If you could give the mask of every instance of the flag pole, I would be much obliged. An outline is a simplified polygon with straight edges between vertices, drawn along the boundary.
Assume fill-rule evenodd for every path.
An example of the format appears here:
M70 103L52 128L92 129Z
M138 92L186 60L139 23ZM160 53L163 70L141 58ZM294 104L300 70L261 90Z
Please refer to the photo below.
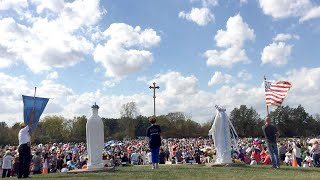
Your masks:
M34 92L34 100L33 107L31 113L33 113L33 117L34 119L35 114L35 110L36 98L36 91L37 87L35 87ZM33 124L33 120L32 120L31 124ZM32 119L28 120L31 121L31 120ZM30 115L30 117L31 117L31 116ZM30 123L30 122L29 121L29 123Z
M35 108L36 98L36 91L37 87L35 87L34 94L34 99L33 110Z
M267 116L269 116L269 109L267 104L266 103ZM266 76L264 74L264 83L266 86Z

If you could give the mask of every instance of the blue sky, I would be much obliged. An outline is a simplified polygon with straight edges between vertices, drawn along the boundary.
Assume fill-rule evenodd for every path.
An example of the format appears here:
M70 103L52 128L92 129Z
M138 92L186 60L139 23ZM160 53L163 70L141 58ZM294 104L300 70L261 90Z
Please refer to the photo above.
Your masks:
M101 107L100 115L104 117L119 117L121 106L128 102L135 101L141 115L151 116L153 112L152 92L148 87L155 81L160 87L157 96L157 115L178 111L184 112L194 120L201 123L212 119L215 113L214 104L224 106L229 111L242 104L255 108L263 118L266 114L262 82L265 74L270 81L289 80L293 85L284 103L293 107L302 104L311 115L319 112L320 69L319 65L320 13L320 2L315 0L184 0L145 0L131 1L119 0L115 1L83 0L68 1L62 0L2 0L0 4L0 64L1 104L0 117L10 125L22 119L22 94L32 95L33 87L38 87L37 95L52 98L43 115L60 115L69 118L79 115L91 116L90 106L96 101Z

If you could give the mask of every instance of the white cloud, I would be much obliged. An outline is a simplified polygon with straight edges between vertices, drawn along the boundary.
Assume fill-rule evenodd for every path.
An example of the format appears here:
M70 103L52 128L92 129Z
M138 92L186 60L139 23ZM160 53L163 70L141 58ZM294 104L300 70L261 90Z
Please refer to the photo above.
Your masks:
M13 125L16 122L23 120L22 105L22 95L33 95L34 91L33 87L28 83L25 77L17 77L11 76L0 72L0 87L1 85L0 94L0 103L1 107L0 114L2 121L6 121L9 125ZM65 98L59 98L63 95L67 95L73 91L61 85L54 84L50 81L43 81L41 85L37 89L37 96L46 97L51 97L56 99L51 99L48 105L48 110L54 112L54 108L50 107L50 106L54 105L56 110L58 107L56 101L60 102ZM63 109L61 105L60 111ZM48 112L46 109L44 113ZM67 91L68 93L64 93Z
M232 111L234 108L244 104L249 107L251 106L259 112L262 118L266 115L265 108L265 97L263 84L261 79L261 83L254 85L237 83L230 85L225 85L219 88L214 92L207 92L199 89L198 84L199 80L194 76L183 75L178 72L171 71L166 73L157 75L145 84L149 86L152 82L156 82L161 87L156 93L156 110L158 115L166 114L170 112L180 111L191 115L193 120L200 122L205 122L213 118L214 109L214 105L220 105L226 107L228 112ZM98 90L97 91L74 95L69 98L63 112L66 117L71 117L81 115L91 116L91 105L96 101L100 107L100 116L107 117L119 118L121 106L128 102L135 102L142 115L149 116L153 114L153 107L152 92L145 94L135 94L126 96L122 95L117 96L109 95L105 95ZM289 92L288 96L283 103L292 107L302 104L305 107L307 112L313 114L318 112L320 97L313 96L320 90L320 78L320 68L303 68L299 70L293 70L282 77L277 78L275 81L284 80L288 80L294 85Z
M15 59L16 54L14 52L10 52L10 50L9 50L5 47L0 44L0 56L1 54L0 61L0 68L4 68L8 67L13 63L13 59Z
M243 48L245 42L250 40L251 41L255 40L255 35L254 30L249 27L248 24L243 21L242 17L238 13L238 15L229 18L226 25L226 30L221 30L223 29L218 30L215 36L216 43L218 47L227 48L223 50L207 50L204 55L207 59L207 65L210 66L218 66L218 65L226 67L231 67L235 63L241 62L245 63L249 63L250 61L247 56L245 51Z
M228 74L222 74L221 72L217 71L216 71L208 83L208 86L213 86L217 84L223 83L227 84L231 82L232 78L232 76Z
M132 26L122 23L112 23L110 27L103 32L103 34L107 40L104 44L98 44L95 49L94 54L94 60L99 63L101 63L106 70L106 75L112 77L122 77L135 72L150 64L153 60L153 56L151 52L143 49L145 48L149 48L158 44L162 40L153 29L146 29L142 31L140 27L138 26L134 28Z
M199 89L198 84L199 80L193 75L183 75L178 72L171 71L163 74L159 74L147 81L145 85L149 85L153 82L157 82L160 88L156 93L156 108L158 116L166 113L180 111L192 116L192 119L198 122L205 122L213 118L214 109L214 105L220 105L227 108L228 113L243 104L251 106L258 111L262 117L265 116L265 108L264 104L265 100L264 90L262 82L254 85L237 83L230 85L225 85L217 89L213 92L207 92ZM131 102L135 102L142 115L149 116L153 114L153 92L128 95L105 95L99 90L77 94L71 89L63 85L54 83L53 81L46 80L41 82L37 90L38 95L44 97L50 97L55 99L50 99L42 117L49 115L61 115L67 118L71 118L82 115L91 116L91 107L95 101L100 107L99 111L101 117L114 118L119 118L121 106L126 103ZM311 114L318 113L320 97L313 95L318 93L320 89L320 67L315 68L304 68L290 71L284 75L278 77L275 81L284 80L290 81L293 85L286 98L283 105L288 105L292 107L302 104L306 111ZM0 73L0 106L1 104L0 115L1 119L11 125L15 122L21 121L23 115L22 111L21 94L33 94L33 89L23 77L15 77Z
M284 41L292 39L296 39L298 40L301 38L297 35L294 35L281 33L279 34L277 34L276 37L273 38L273 41Z
M57 98L62 97L64 100L64 97L70 96L74 94L73 90L69 88L64 85L55 83L51 80L43 80L40 87L37 87L37 94L40 96L52 98L59 99Z
M47 79L51 79L52 80L58 79L59 76L57 72L55 71L53 72L52 72L47 75Z
M165 114L172 112L180 111L191 115L194 120L198 122L205 122L213 118L214 106L216 104L225 106L230 111L237 105L250 103L247 105L262 104L258 97L263 101L263 88L255 89L241 85L229 86L224 86L212 94L198 89L198 79L194 76L184 76L178 72L168 72L156 75L153 79L145 83L148 85L154 81L161 87L156 93L157 98L156 103L157 114ZM149 116L153 114L153 109L152 92L145 94L135 94L126 96L122 95L117 96L111 95L105 95L99 90L92 92L87 92L80 94L75 94L73 90L60 84L56 84L50 80L46 80L41 83L37 90L38 95L44 97L50 97L55 99L50 99L42 117L49 115L61 115L67 118L71 118L78 116L86 115L87 117L91 117L91 106L95 101L100 107L99 111L101 117L116 118L120 117L121 106L128 102L135 102L142 115ZM22 111L21 94L33 94L33 88L29 88L30 85L21 77L12 77L4 74L0 74L0 84L2 88L0 91L1 114L1 118L10 125L22 119ZM259 94L260 90L262 94L260 98ZM19 84L19 88L15 87Z
M176 72L172 71L164 74L159 74L151 81L148 83L151 84L152 82L156 82L165 86L165 90L161 93L163 93L169 96L174 96L182 94L192 94L196 92L198 80L195 76L191 76L185 77L179 72Z
M247 4L248 2L248 0L240 0L240 5Z
M18 10L28 7L28 1L26 0L1 0L0 3L0 10L7 10L11 9Z
M218 30L216 36L215 34L215 39L218 47L223 47L227 48L228 47L237 46L242 47L245 41L247 40L251 40L251 41L255 39L255 35L254 30L249 28L248 24L243 21L242 17L238 14L238 15L229 18L226 25L226 30L221 30L223 29Z
M102 11L99 6L100 6L100 0L77 0L71 3L66 3L64 8L62 12L59 14L59 18L57 19L57 23L64 26L63 28L67 30L72 31L79 29L81 27L89 27L96 24L101 18L102 14L106 12L107 11Z
M16 55L17 56L11 60L20 59L34 72L38 72L50 70L54 67L63 67L73 65L82 60L83 56L91 50L93 45L81 36L76 36L66 32L59 26L55 23L41 18L35 21L32 27L29 27L16 23L14 19L10 18L6 18L1 20L0 21L0 46L4 47L6 51Z
M91 106L96 102L100 106L99 113L100 117L116 118L120 118L120 111L123 104L133 101L137 103L139 109L143 108L140 103L142 101L147 103L142 103L143 106L151 106L152 101L149 103L145 100L147 96L143 95L132 95L126 96L122 95L116 96L111 96L103 95L100 90L93 92L87 92L69 97L66 105L62 114L66 117L72 118L75 116L80 116L85 115L89 118L92 114Z
M300 16L304 14L312 5L310 1L308 0L259 0L260 6L265 14L268 15L272 16L274 18L285 18L293 16Z
M61 68L74 65L81 61L86 55L91 53L93 49L93 43L87 40L84 33L91 26L95 25L101 18L102 11L99 7L99 0L90 1L86 0L76 0L72 2L64 3L61 1L33 1L40 10L38 11L42 13L44 9L50 9L57 15L50 18L39 16L31 16L28 22L24 22L11 18L6 18L0 19L0 50L2 63L0 63L0 67L7 67L20 60L24 62L33 72L38 73L44 71L49 71L55 68Z
M213 96L212 94L198 89L198 80L194 75L185 76L178 72L171 71L166 73L156 75L153 79L145 84L149 85L153 82L155 82L161 87L156 93L156 108L157 114L166 114L170 112L178 112L176 111L184 112L192 116L192 118L199 122L205 122L213 117L212 112L213 102ZM150 93L141 97L134 97L138 102L139 108L142 114L147 116L152 115L153 111L152 96L152 92L150 89Z
M5 97L10 97L8 98L2 98L0 99L14 100L21 97L21 94L28 92L32 92L31 90L29 91L27 86L28 84L26 80L24 78L20 77L13 77L9 75L2 73L0 73L0 87L1 85L0 92L0 96ZM18 96L20 97L15 97ZM20 88L17 88L18 87Z
M43 80L40 85L37 89L37 96L43 97L50 98L46 108L42 117L46 116L47 115L55 115L57 114L65 116L67 118L71 118L74 116L67 115L63 112L65 112L66 105L70 103L68 100L71 97L75 95L74 91L70 88L66 87L65 85L59 84L56 83L51 80Z
M262 56L261 55L262 64L270 63L277 66L281 66L287 64L288 62L288 58L290 57L292 48L294 46L290 45L286 45L286 43L282 42L275 43L275 42L271 44L270 44L263 49Z
M238 72L237 77L244 81L247 81L252 79L252 74L251 74L245 70L240 70L242 71Z
M115 86L115 85L120 83L121 79L117 78L115 78L111 79L105 80L103 84L104 88L110 88Z
M202 8L192 8L192 10L188 13L187 13L183 11L179 12L179 18L181 18L185 19L189 21L193 21L194 22L200 26L204 26L208 24L209 22L214 21L214 15L209 11L211 10L205 7L204 7Z
M142 76L142 78L140 75L138 78L137 76L137 81L143 82L147 83L148 81L147 82L147 77L146 76Z
M320 17L320 6L316 6L315 3L312 3L311 0L259 0L260 6L263 10L264 14L269 15L276 19L286 18L291 17L299 17L299 22L303 22L306 21Z
M207 59L207 65L210 66L217 66L228 67L232 67L232 65L239 62L248 63L250 62L247 56L246 55L245 50L237 46L233 46L225 50L217 51L219 50L207 50L204 55Z
M219 0L190 0L191 3L195 2L193 3L200 2L201 3L203 7L213 7L218 5L219 4Z
M202 4L204 7L217 6L218 4L218 0L202 0Z
M316 7L315 7L311 9L299 19L299 22L302 22L313 19L318 18L320 17L320 6Z
M38 14L42 13L45 9L47 9L56 13L61 11L64 8L65 4L64 0L44 0L46 1L38 0L31 0L32 3L36 4L37 7L36 8Z
M295 69L290 71L281 77L277 78L280 80L286 80L290 82L291 82L292 86L284 102L284 105L289 105L295 107L301 104L309 114L314 115L315 113L319 113L319 107L320 97L314 94L318 94L318 93L320 89L320 67L316 67L314 68L307 68Z
M192 119L198 122L205 122L213 118L214 105L221 105L226 107L229 113L234 108L242 104L255 107L260 112L265 112L264 101L264 90L262 84L255 86L249 86L241 84L234 84L231 86L223 86L214 92L207 92L199 89L198 84L199 80L193 75L185 76L178 72L171 71L162 74L158 74L153 78L146 82L146 86L149 86L152 82L156 82L160 87L160 89L156 91L156 113L160 115L178 111L183 112L192 116ZM87 117L91 117L91 106L95 101L100 106L99 113L101 117L115 118L119 118L122 104L134 101L142 115L149 116L153 114L153 95L151 89L149 93L144 94L121 95L117 96L113 95L105 95L99 90L92 92L88 92L80 94L75 94L69 95L63 111L58 114L62 114L65 118L72 118L76 116L86 115Z

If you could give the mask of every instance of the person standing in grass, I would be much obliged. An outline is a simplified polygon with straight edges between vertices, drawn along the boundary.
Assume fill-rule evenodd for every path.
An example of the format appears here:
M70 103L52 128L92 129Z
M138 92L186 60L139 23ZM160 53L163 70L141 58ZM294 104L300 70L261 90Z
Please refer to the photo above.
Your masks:
M265 119L265 124L262 128L266 141L267 147L271 157L272 165L273 168L280 168L280 166L278 154L277 141L277 137L279 134L277 128L273 125L271 123L271 119L268 115Z
M34 107L31 112L30 117L29 124L27 125L24 124L24 122L21 122L20 125L21 128L18 135L19 143L18 151L19 155L19 165L18 178L28 178L29 176L29 169L31 158L30 138L31 129L33 124L34 116Z
M147 136L149 139L149 146L151 150L152 168L153 169L158 169L159 167L159 152L161 144L161 136L160 138L161 133L161 129L159 125L157 124L156 123L156 118L153 116L149 118L149 123L150 121L151 125L147 130Z
M320 167L320 160L319 162L320 158L320 147L318 141L315 141L313 146L312 146L311 150L313 161L314 167Z
M12 156L10 150L6 151L6 152L3 158L2 167L3 171L2 174L2 178L9 177L10 177L11 170L13 157Z

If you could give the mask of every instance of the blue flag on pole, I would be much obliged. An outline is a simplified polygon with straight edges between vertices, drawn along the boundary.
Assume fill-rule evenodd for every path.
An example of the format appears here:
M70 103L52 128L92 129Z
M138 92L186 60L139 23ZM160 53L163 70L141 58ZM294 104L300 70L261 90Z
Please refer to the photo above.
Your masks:
M28 125L30 120L30 116L33 106L34 108L34 118L32 128L33 129L36 127L39 121L40 117L44 110L47 104L49 99L48 98L44 98L28 96L22 95L23 102L24 106L24 122L27 126Z

